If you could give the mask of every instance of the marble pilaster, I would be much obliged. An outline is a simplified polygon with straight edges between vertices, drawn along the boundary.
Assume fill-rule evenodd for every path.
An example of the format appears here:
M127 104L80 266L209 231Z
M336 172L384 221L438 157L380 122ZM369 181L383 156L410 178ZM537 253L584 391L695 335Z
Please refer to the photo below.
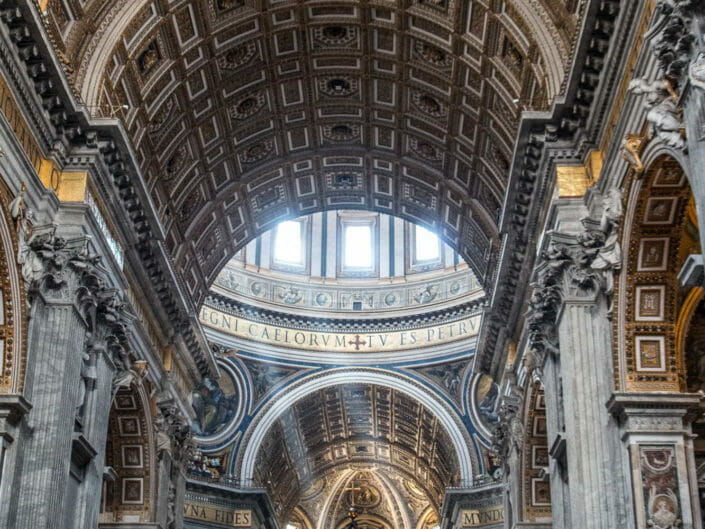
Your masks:
M13 492L16 508L9 518L10 527L30 527L38 529L53 529L64 511L71 463L71 457L74 438L74 415L79 396L79 379L86 332L86 323L81 316L67 287L56 292L47 291L45 295L35 295L32 303L28 345L31 357L27 393L33 403L33 409L29 418L31 433L25 440L23 449L25 453L18 484Z
M611 529L617 527L628 527L627 498L620 484L624 483L623 456L619 449L617 426L605 408L605 404L612 392L612 372L610 338L610 327L605 300L600 293L564 297L562 310L558 319L566 437L566 456L569 485L571 524L572 529Z
M125 328L122 322L121 305L114 290L107 288L105 273L97 266L101 258L89 252L86 239L82 237L66 240L56 235L56 227L39 227L22 252L23 275L29 287L30 312L28 342L29 359L26 380L26 394L34 406L27 418L27 434L24 439L22 460L18 466L8 522L9 527L74 529L96 526L99 496L94 493L101 488L103 464L115 358L125 359Z

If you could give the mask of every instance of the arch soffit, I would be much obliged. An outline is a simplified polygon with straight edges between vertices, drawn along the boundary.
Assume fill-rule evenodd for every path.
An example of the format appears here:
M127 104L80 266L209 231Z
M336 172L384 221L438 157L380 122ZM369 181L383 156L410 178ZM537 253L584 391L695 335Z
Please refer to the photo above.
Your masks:
M0 308L4 330L3 348L0 352L0 393L20 393L24 387L24 376L26 357L26 336L27 332L26 321L26 308L24 283L16 262L17 251L16 247L17 235L17 230L10 215L10 204L13 198L5 184L0 181L0 203L2 210L0 217L0 270L6 274L6 281L3 286L7 286L8 290L2 289L3 297Z
M119 441L120 450L112 456L117 458L116 463L123 464L123 445L138 445L142 447L140 452L142 459L142 468L135 467L130 469L131 473L124 477L131 479L141 479L142 485L143 503L146 507L142 516L146 516L148 521L153 521L157 515L156 505L159 474L154 434L153 415L153 406L146 389L142 383L132 383L129 388L121 388L114 396L111 404L110 419L113 442ZM131 433L127 435L123 434L123 424L119 423L125 418L130 419L135 418L139 424L139 431L137 435ZM121 489L115 491L117 498L122 498L124 485L120 479L115 483L120 485ZM125 509L132 509L132 505L123 505L119 503L118 511ZM126 397L132 400L120 402ZM145 480L148 487L145 489Z
M237 251L282 220L333 209L358 209L376 211L429 227L466 260L480 282L485 278L488 259L498 237L497 226L484 204L469 198L451 182L408 161L382 155L351 152L346 165L325 169L332 157L323 153L319 156L298 156L286 162L280 160L243 181L227 183L212 201L207 199L208 193L198 186L185 186L173 198L177 214L166 219L167 243L194 299L200 302L220 271ZM343 191L328 186L328 180L336 175L353 178L359 188ZM300 162L311 168L299 173L292 170ZM373 169L383 159L388 170ZM189 273L195 265L200 274Z
M250 486L254 476L254 468L260 445L273 424L293 403L320 389L332 386L349 384L353 381L357 383L380 385L397 390L418 401L436 416L451 440L459 465L461 486L472 483L473 471L470 449L471 444L461 420L453 410L435 396L424 390L424 388L410 380L371 369L341 369L321 376L308 377L289 389L284 397L274 401L253 420L245 435L243 444L238 452L236 466L240 471L240 480L242 488Z
M615 375L621 387L631 389L678 390L683 359L678 357L675 349L676 299L680 286L676 270L678 254L682 253L681 242L685 220L686 200L691 194L688 160L684 153L671 149L656 140L649 143L642 156L645 169L641 175L626 182L629 194L625 210L625 220L622 233L625 267L618 278L617 301L619 307L615 321L615 347L622 352L616 360ZM682 182L654 185L661 169L671 163L683 175ZM672 210L670 219L647 219L647 206L653 201L667 203ZM659 296L659 314L646 315L639 306L646 287L652 290L647 294ZM664 241L666 245L661 248L662 262L651 267L642 262L642 251L646 253L647 243L656 247ZM647 366L641 364L641 348L659 348L660 366ZM638 382L640 374L647 373L652 382ZM655 339L647 343L649 336Z

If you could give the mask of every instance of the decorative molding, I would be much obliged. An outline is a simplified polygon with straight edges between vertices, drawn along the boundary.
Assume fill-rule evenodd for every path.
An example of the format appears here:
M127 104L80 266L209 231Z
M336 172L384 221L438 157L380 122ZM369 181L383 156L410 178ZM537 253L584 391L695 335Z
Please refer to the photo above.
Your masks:
M583 219L584 231L572 236L555 233L551 234L552 241L546 251L542 253L529 303L527 322L529 348L524 361L528 371L541 373L547 355L559 355L557 327L563 304L568 300L589 300L594 303L596 296L603 295L611 311L611 298L614 288L614 272L621 267L621 249L619 241L619 225L622 215L621 193L616 189L612 189L604 196L602 217L599 222Z

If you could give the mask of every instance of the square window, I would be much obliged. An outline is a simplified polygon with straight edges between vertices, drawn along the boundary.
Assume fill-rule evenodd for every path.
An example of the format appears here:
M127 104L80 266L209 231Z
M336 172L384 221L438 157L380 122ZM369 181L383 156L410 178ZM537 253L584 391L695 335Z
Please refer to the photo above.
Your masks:
M351 211L343 211L338 213L337 250L337 273L339 277L377 277L379 273L379 249L378 245L379 231L378 215Z

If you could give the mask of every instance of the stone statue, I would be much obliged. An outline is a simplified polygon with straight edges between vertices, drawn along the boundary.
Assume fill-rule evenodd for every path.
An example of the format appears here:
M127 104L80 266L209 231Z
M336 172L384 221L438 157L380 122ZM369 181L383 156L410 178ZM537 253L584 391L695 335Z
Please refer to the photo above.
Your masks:
M118 371L113 379L113 394L121 388L129 388L133 382L137 382L141 380L146 376L148 364L145 360L138 360L133 363L132 367Z
M88 392L92 391L95 386L95 383L97 379L97 370L95 365L93 356L87 352L84 352L82 356L82 362L80 376L79 390L76 408L76 417L81 417L85 411L84 407L85 405Z
M174 484L170 481L169 488L167 498L167 504L166 529L174 529L176 526L176 488Z
M603 273L605 283L604 288L605 294L611 298L614 286L614 271L620 269L622 258L621 247L618 238L619 232L618 227L623 215L622 199L621 190L614 188L608 191L603 202L603 212L600 223L600 231L605 234L605 239L594 258L590 266L595 270Z
M216 382L206 377L191 394L191 403L196 415L197 419L192 426L195 432L200 435L209 435L214 433L219 427L233 418L236 412L237 406L237 395L226 396Z
M170 455L172 454L172 448L171 439L169 433L169 425L165 417L159 412L154 419L155 437L155 445L157 454L161 458L165 452Z
M652 125L654 134L667 145L680 150L685 149L684 126L682 120L682 111L677 105L678 97L669 81L665 79L650 81L643 79L633 79L629 85L629 90L633 93L639 95L645 95L643 106L648 110L647 119Z
M294 304L299 302L303 297L299 289L290 286L278 294L279 298L285 303L290 304Z
M438 293L438 287L435 285L427 285L417 294L414 297L414 299L417 303L422 304L427 303L433 301L436 297Z
M478 405L479 412L490 424L495 423L499 420L499 417L495 410L495 408L499 394L499 387L495 381L491 382L489 390Z
M20 193L12 201L9 206L11 216L15 222L16 226L18 241L18 248L17 261L22 267L22 273L24 278L26 272L31 277L35 276L34 268L36 267L36 263L31 264L27 270L23 269L25 264L30 258L31 253L28 244L28 242L32 236L33 228L33 212L27 208L25 201L26 184L23 181Z

